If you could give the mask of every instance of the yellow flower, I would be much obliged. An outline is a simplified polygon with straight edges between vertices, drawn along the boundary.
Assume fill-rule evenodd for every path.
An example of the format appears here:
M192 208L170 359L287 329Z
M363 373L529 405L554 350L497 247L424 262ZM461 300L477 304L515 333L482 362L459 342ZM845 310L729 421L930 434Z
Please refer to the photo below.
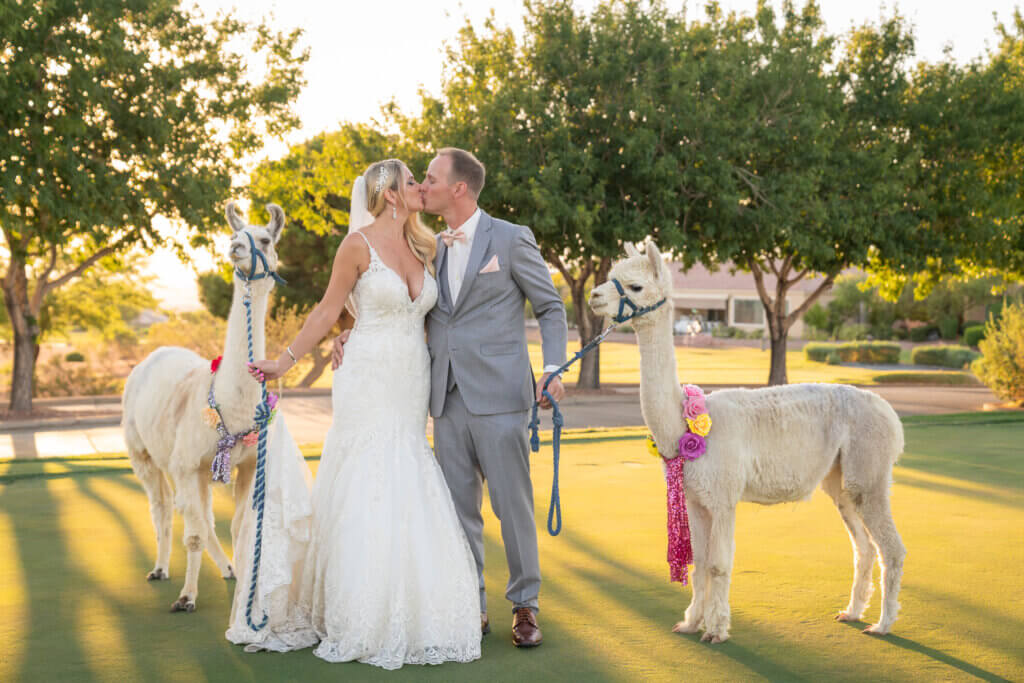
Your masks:
M687 419L686 421L689 427L690 431L700 436L705 437L709 434L712 424L711 418L708 413L703 413L692 419Z
M646 447L649 454L655 457L661 457L660 453L654 440L652 435L648 435L646 441Z
M212 407L207 407L203 410L203 414L202 418L205 424L212 428L215 428L219 422L219 415L216 409Z

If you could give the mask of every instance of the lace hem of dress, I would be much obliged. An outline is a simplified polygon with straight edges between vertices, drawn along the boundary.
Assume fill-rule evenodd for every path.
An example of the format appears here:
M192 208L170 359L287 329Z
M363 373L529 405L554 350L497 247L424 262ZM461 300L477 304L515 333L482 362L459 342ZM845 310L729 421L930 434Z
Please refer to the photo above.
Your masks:
M366 647L334 640L323 640L313 652L316 656L326 661L335 663L355 661L389 670L396 670L406 664L415 665L439 665L447 662L466 663L480 659L481 649L478 644L464 648L458 647L446 647L428 646L397 657L394 653L366 655Z

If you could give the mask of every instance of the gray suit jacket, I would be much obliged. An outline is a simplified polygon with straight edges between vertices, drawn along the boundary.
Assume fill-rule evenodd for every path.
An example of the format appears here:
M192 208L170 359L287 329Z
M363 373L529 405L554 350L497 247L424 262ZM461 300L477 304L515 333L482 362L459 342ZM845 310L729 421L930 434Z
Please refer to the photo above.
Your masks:
M531 230L527 227L494 218L481 210L458 302L453 304L447 278L447 248L439 236L435 266L439 287L438 301L427 317L428 346L431 359L430 414L436 418L443 412L450 367L468 409L473 414L484 415L528 410L534 398L534 379L528 356L524 323L524 301L529 300L541 328L544 365L562 365L566 360L567 328L565 310ZM499 266L498 272L478 273L496 254Z

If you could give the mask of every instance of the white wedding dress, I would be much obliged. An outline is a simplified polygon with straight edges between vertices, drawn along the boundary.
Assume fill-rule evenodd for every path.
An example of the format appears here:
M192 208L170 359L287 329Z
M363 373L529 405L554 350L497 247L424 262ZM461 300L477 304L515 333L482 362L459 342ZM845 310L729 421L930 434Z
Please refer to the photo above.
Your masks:
M236 552L238 580L228 637L234 643L257 644L264 649L284 651L317 645L314 654L330 662L358 661L393 670L405 664L437 664L448 661L468 662L479 658L481 634L478 580L475 565L442 473L426 439L429 358L424 336L424 318L437 299L437 282L425 271L422 292L412 301L403 279L383 263L370 245L370 266L354 286L352 297L358 311L357 324L345 346L344 362L333 378L333 417L312 491L312 519L305 530L278 511L265 512L263 555L257 604L252 619L258 623L265 607L270 622L260 632L248 628L245 617L248 577L251 539ZM291 497L272 490L277 483L268 477L268 503L302 496L297 488L302 476L294 475L278 479L292 483ZM267 460L280 459L294 472L296 457L281 457L289 449L279 445ZM247 519L239 536L251 538L251 521ZM268 553L268 539L278 545ZM308 531L308 546L301 536Z

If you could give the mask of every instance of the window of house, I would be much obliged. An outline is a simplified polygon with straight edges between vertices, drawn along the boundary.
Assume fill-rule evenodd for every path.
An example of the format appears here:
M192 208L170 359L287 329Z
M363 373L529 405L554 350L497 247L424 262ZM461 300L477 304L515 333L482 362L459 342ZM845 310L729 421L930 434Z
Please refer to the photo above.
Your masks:
M723 309L708 309L706 318L708 322L725 322L726 318L726 311Z
M764 325L764 310L760 301L756 299L735 299L733 303L733 320L734 324L753 324Z

